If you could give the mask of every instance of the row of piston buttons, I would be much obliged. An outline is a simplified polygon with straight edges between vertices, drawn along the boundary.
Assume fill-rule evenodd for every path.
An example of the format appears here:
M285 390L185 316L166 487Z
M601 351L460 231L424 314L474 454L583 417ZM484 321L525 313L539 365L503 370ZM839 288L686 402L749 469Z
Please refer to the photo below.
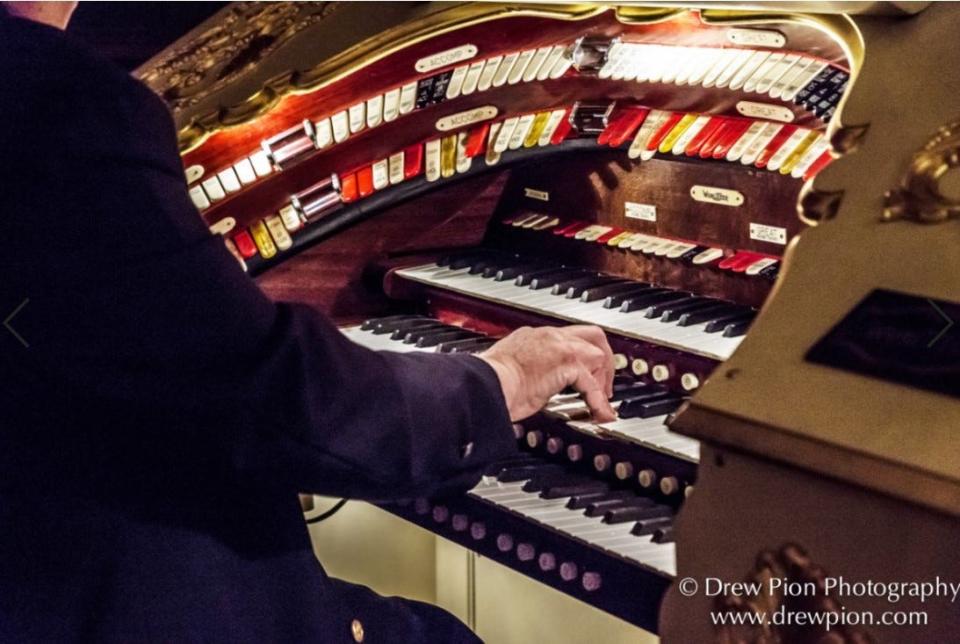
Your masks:
M671 496L682 492L686 498L692 493L694 486L682 484L676 476L659 477L655 470L648 468L638 468L628 460L615 463L609 454L597 454L593 459L594 469L600 473L607 473L612 469L614 475L618 480L627 481L635 476L640 486L645 489L651 489L658 486L661 493L666 496ZM525 437L517 436L525 439L526 444L532 449L544 448L547 453L556 456L565 455L572 462L580 462L584 459L583 447L578 444L564 445L563 439L557 436L545 437L543 432L539 430L526 431Z
M622 353L615 353L614 358L614 366L617 371L629 370L632 374L638 377L648 377L656 383L666 382L676 375L676 369L672 364L664 363L657 363L653 364L645 358L635 357L631 358ZM680 375L680 385L686 391L692 391L700 387L701 381L700 376L693 372L685 372Z
M516 554L517 559L522 562L531 562L535 560L541 571L548 572L557 571L563 581L570 582L580 579L581 586L588 592L599 590L602 584L602 577L600 573L586 570L581 573L581 568L577 563L570 561L559 561L556 555L550 552L537 552L536 547L528 542L516 542L514 536L504 531L497 535L495 543L498 551L506 555L512 551ZM451 514L448 508L442 504L432 505L426 498L418 498L414 503L414 510L417 515L424 516L430 514L436 524L444 524L449 521L451 528L456 532L468 532L474 541L482 541L488 536L487 525L481 521L471 521L467 515L460 513Z

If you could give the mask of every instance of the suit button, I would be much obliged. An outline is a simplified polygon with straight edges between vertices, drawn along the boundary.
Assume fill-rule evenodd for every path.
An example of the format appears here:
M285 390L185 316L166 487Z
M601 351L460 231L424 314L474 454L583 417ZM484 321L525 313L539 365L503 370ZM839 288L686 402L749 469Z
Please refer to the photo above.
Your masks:
M364 638L364 631L362 623L358 620L354 619L351 624L351 630L353 638L355 642L359 643L363 642Z
M473 451L474 447L474 442L469 442L461 446L460 453L462 459L466 459L470 457Z

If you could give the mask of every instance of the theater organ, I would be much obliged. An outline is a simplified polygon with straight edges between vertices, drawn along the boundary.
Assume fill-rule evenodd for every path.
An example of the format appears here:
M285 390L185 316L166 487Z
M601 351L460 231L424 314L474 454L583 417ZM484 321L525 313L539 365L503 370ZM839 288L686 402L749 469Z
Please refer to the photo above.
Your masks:
M190 196L205 221L270 296L312 303L338 321L348 336L372 348L403 351L477 352L516 326L589 322L604 327L616 354L616 422L593 424L577 396L561 394L539 415L514 428L525 455L490 468L480 485L465 495L383 506L394 514L644 629L657 632L662 598L677 571L674 518L695 495L701 444L666 427L679 409L678 426L709 442L711 414L696 402L720 377L736 388L735 372L724 366L755 324L763 327L770 293L782 290L785 250L812 225L836 214L839 197L810 188L815 177L862 142L865 129L843 119L843 105L864 61L863 41L855 19L834 13L598 5L395 3L370 6L345 3L237 4L228 7L140 68L139 75L169 102L177 122Z

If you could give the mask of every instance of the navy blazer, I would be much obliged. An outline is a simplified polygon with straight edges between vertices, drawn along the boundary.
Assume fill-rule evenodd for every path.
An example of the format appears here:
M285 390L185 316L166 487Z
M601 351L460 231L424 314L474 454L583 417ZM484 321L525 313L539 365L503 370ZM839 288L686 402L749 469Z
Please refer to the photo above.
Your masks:
M350 642L359 623L368 642L446 640L469 636L455 619L433 607L380 599L368 591L328 579L314 556L295 493L301 491L365 499L396 499L474 483L485 465L516 450L501 390L492 368L475 357L377 353L350 343L319 313L302 305L273 302L264 296L198 216L187 194L172 122L164 104L144 86L54 28L7 17L0 18L0 315L0 339L0 641Z

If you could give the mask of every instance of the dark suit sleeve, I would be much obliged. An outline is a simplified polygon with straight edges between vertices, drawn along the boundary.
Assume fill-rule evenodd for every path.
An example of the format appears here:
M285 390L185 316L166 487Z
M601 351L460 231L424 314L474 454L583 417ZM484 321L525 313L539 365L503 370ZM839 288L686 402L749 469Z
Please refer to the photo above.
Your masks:
M175 146L173 127L161 103L136 82L103 71L77 68L82 84L63 76L56 96L47 95L24 120L22 145L40 151L9 171L32 190L4 198L16 230L15 254L24 263L14 285L30 303L17 319L19 333L29 342L22 359L41 382L83 400L86 413L128 411L138 422L144 440L212 449L236 471L283 479L301 491L369 498L399 497L432 490L445 483L470 484L484 465L516 449L496 374L483 361L471 356L404 355L369 351L350 342L322 315L306 306L271 302L240 269L219 238L208 233L188 198Z

